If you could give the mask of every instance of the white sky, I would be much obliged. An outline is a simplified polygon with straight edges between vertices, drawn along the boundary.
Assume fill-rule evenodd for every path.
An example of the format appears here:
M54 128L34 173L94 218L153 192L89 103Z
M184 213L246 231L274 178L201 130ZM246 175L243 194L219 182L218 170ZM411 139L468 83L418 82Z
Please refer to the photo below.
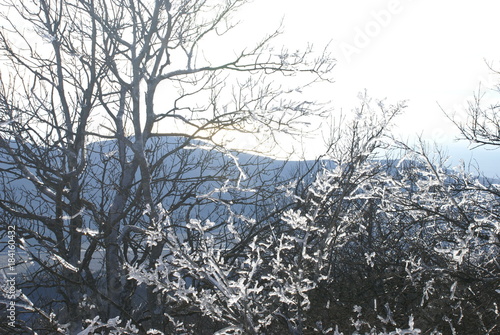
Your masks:
M473 153L466 151L467 143L452 143L458 133L441 111L438 103L448 112L461 112L481 84L485 88L492 88L500 80L500 76L493 76L485 62L500 65L500 2L496 0L459 1L443 0L311 0L307 1L291 0L255 0L244 12L246 21L258 23L250 35L261 34L276 26L284 18L284 34L281 41L292 49L302 47L311 42L320 49L331 40L331 49L338 62L334 70L336 83L325 94L333 101L336 109L346 111L350 110L355 106L357 93L367 88L369 96L379 99L387 98L388 103L406 99L409 106L405 114L397 120L398 132L407 138L421 133L425 138L446 146L455 159L461 156L467 161L472 158L477 159L483 169L490 173L499 172L494 170L494 166L500 166L500 152L477 150Z
M407 112L397 120L397 132L406 139L422 133L424 138L447 147L456 164L460 157L466 160L477 159L484 171L491 175L500 173L500 151L482 150L468 151L466 142L453 142L458 135L457 130L445 117L438 103L448 112L462 113L481 83L483 88L491 88L500 82L500 75L493 75L485 62L494 63L500 71L500 1L496 0L334 0L254 0L240 12L243 29L249 36L239 36L233 48L257 41L267 33L278 27L282 17L284 21L284 33L278 41L293 50L303 48L309 43L313 43L319 51L330 42L330 49L338 61L333 73L336 82L324 91L315 92L326 100L331 100L336 111L345 113L358 105L357 94L366 89L371 97L394 103L400 100L408 100ZM314 152L313 147L321 151L321 145L313 144L306 149L309 153ZM500 93L493 98L500 100Z

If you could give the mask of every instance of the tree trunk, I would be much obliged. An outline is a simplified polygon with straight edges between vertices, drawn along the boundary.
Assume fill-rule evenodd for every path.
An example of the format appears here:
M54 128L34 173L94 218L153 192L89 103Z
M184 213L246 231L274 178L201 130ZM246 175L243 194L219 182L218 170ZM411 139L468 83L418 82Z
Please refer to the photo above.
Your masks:
M126 278L126 272L123 266L123 257L122 257L119 243L120 225L127 201L129 197L129 192L138 166L134 161L125 165L121 180L120 187L115 196L109 211L109 215L104 230L105 236L104 240L105 250L106 286L108 299L109 299L106 317L109 319L121 315L123 304L123 289Z

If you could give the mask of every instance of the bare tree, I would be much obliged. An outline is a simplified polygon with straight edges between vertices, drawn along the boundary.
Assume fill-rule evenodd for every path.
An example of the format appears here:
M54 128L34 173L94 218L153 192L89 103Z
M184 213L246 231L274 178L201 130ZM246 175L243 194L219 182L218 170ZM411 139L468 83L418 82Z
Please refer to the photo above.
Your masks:
M243 50L237 51L222 60L206 58L203 52L215 38L222 38L235 28L230 16L246 3L241 0L217 1L196 0L188 1L49 0L19 2L6 0L2 4L2 17L6 23L1 32L2 55L10 61L2 70L1 119L9 123L2 125L0 144L5 161L1 173L6 182L1 204L2 213L19 223L19 236L25 240L23 247L40 266L32 276L49 275L53 286L61 281L58 291L68 313L59 313L60 322L69 324L68 331L73 334L82 329L82 317L89 314L82 303L88 297L99 306L94 314L105 320L119 316L135 322L142 332L151 327L161 327L157 302L158 294L148 288L148 304L141 313L132 313L130 296L133 288L127 278L128 257L150 268L156 264L165 246L164 239L142 248L137 242L145 229L155 229L162 218L157 206L165 199L161 183L167 181L178 198L166 208L169 213L179 208L188 208L201 186L224 184L229 180L224 175L236 160L231 158L211 177L203 173L204 161L190 162L189 155L182 157L184 149L204 141L214 150L225 153L216 136L226 131L291 131L302 118L320 112L312 103L301 99L294 87L272 85L276 77L294 78L299 75L306 84L326 78L333 64L326 54L313 59L310 48L303 52L273 51L270 43L279 32L273 33ZM164 151L164 143L153 139L180 138L175 145ZM195 177L182 181L182 172L191 169L198 171ZM101 273L91 268L102 256L104 267ZM40 308L40 315L49 315L54 309L49 305ZM178 166L168 167L173 156L179 157ZM48 325L54 320L47 316ZM22 184L10 183L18 179Z
M332 129L332 145L326 160L314 162L306 174L301 174L289 181L284 181L280 187L282 193L273 187L274 207L282 197L282 207L264 220L265 225L254 225L258 230L245 230L242 224L235 226L235 232L225 233L216 222L193 219L183 230L168 229L166 234L172 254L165 257L154 268L135 267L131 269L131 277L140 283L145 283L163 292L173 302L183 302L220 326L219 333L232 332L254 334L275 333L303 334L313 329L316 322L323 322L326 330L331 323L327 314L322 309L323 298L316 294L327 296L338 292L325 292L337 278L338 260L365 232L358 213L368 211L365 206L371 199L370 195L362 196L364 187L372 182L381 171L380 164L372 162L377 150L384 146L383 138L391 121L403 109L403 105L389 106L375 105L366 98L352 120ZM243 236L241 242L230 238L236 234ZM170 222L171 218L165 214L165 221ZM193 234L190 239L184 238L189 233Z
M404 107L378 105L379 114L366 99L352 121L334 129L328 160L316 163L308 176L302 175L282 187L291 199L268 221L269 225L241 244L231 239L232 233L222 232L216 222L193 219L183 229L175 230L167 213L164 218L169 228L164 232L171 252L153 268L135 267L130 269L130 278L161 290L178 309L201 313L220 329L219 334L227 332L257 334L270 332L294 334L315 333L339 333L339 329L365 334L469 333L479 330L485 333L495 334L500 315L496 306L498 279L498 186L487 179L471 175L462 168L452 169L446 165L446 158L438 152L434 154L422 143L420 147L414 148L384 136L392 119ZM391 159L378 155L381 149L396 148L399 154ZM183 326L178 315L171 314L179 331ZM147 232L153 237L161 232Z
M496 147L500 145L500 125L499 110L500 106L496 103L485 106L484 100L485 96L485 93L479 89L473 100L468 103L468 108L466 111L466 119L462 120L457 117L457 115L445 112L448 117L456 126L464 139L477 146L487 145Z

